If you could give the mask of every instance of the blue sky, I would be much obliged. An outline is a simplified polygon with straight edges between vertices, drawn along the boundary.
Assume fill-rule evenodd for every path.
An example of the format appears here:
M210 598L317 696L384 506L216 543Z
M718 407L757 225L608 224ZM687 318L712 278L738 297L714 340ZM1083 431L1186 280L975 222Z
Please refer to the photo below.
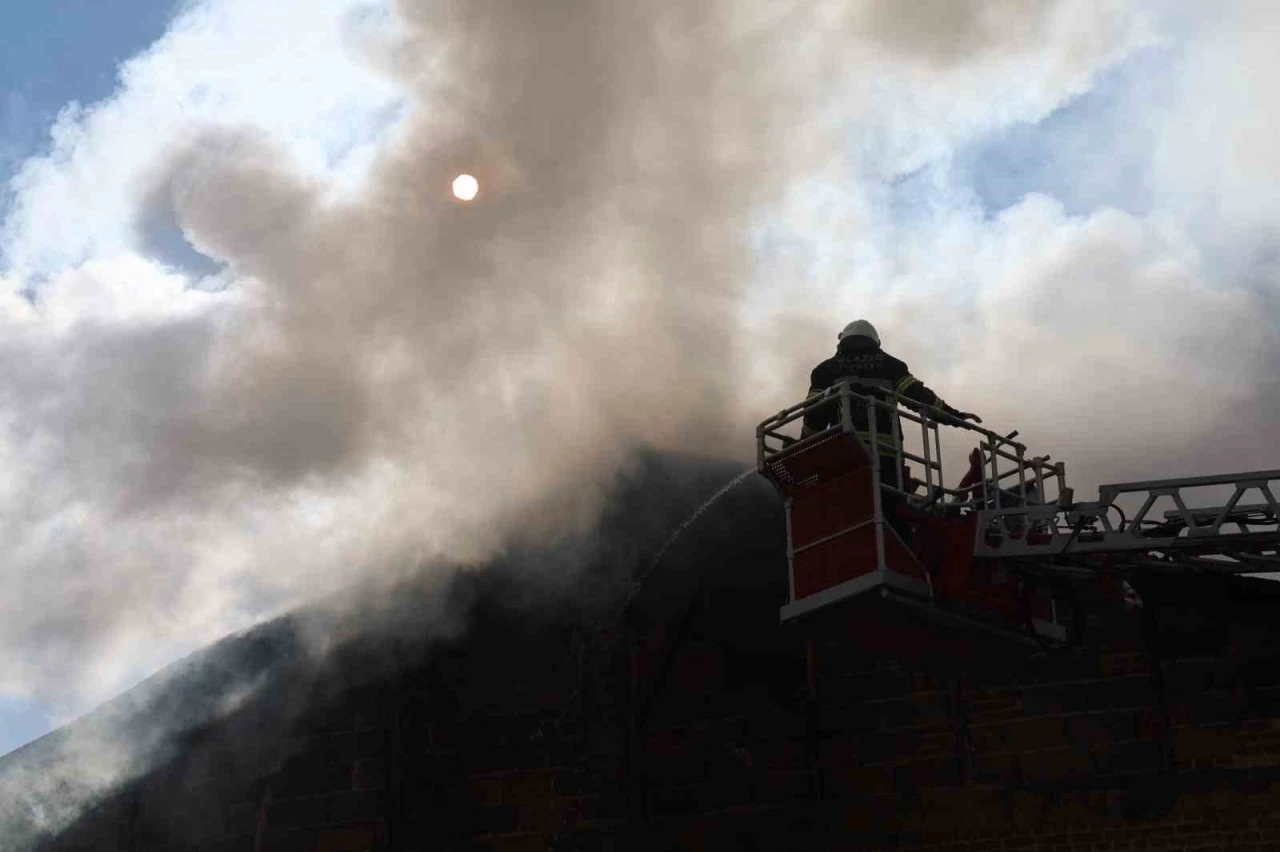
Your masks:
M87 106L110 95L116 87L118 64L162 36L176 5L162 0L48 0L44 2L0 2L0 184L6 186L15 169L27 157L48 147L48 133L59 112L72 100ZM0 694L0 755L48 731L54 722L47 707L37 701ZM0 221L10 193L0 193Z
M1038 122L1017 122L986 135L956 152L956 164L987 211L994 213L1017 204L1030 191L1057 197L1069 214L1082 215L1106 206L1142 216L1150 210L1151 200L1147 165L1154 129L1139 125L1133 97L1140 97L1149 103L1167 98L1174 56L1171 48L1155 47L1138 51L1100 74L1088 91L1062 105Z
M20 160L47 144L48 131L59 111L72 100L87 105L106 97L117 87L117 64L162 35L176 5L164 0L48 0L44 2L15 2L0 4L0 178L5 182Z

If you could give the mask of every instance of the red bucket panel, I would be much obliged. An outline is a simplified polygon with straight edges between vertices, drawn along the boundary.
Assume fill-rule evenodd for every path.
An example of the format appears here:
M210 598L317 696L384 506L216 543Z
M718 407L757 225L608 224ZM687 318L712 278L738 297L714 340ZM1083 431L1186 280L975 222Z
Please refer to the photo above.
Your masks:
M873 500L870 471L865 470L836 480L795 497L791 507L791 531L793 546L800 547L838 532L873 517Z
M793 567L795 587L794 593L797 600L876 570L875 540L874 525L869 526L794 555Z
M838 434L797 452L766 463L766 472L779 488L790 496L821 484L825 481L869 465L869 460L857 440L851 436Z

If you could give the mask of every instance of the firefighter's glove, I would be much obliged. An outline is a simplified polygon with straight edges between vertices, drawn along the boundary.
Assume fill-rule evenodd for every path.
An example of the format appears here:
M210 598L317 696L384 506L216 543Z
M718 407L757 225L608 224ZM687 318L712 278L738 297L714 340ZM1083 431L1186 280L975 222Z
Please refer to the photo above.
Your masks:
M967 412L959 412L959 417L963 420L971 420L978 424L982 423L982 419L976 414Z

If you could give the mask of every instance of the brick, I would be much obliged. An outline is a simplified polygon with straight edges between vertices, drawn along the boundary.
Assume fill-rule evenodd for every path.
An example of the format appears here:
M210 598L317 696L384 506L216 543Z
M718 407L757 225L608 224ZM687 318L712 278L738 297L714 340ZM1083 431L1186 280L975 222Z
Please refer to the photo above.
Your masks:
M361 758L370 758L384 756L386 751L386 733L379 730L365 730L358 732L355 736L357 756Z
M487 805L498 805L503 803L504 781L499 777L468 778L463 787L467 796L475 803Z
M1044 715L1060 713L1096 711L1107 709L1134 708L1155 705L1159 700L1149 676L1137 675L1121 677L1042 685L1025 689L1023 693L1023 705L1027 715Z
M1038 686L1025 689L1022 694L1020 702L1026 714L1031 716L1063 713L1068 708L1062 697L1064 691L1058 686Z
M327 797L329 821L333 823L343 823L358 820L374 819L384 815L385 809L385 799L381 792L351 792Z
M761 749L759 762L768 767L781 769L806 766L808 760L805 742L797 740L788 740L788 741L772 743Z
M660 781L664 780L669 783L702 781L706 778L708 771L708 761L706 753L689 750L684 752L645 758L641 766L641 770L645 776Z
M1122 674L1145 674L1149 672L1148 656L1145 652L1137 651L1108 651L1099 655L1099 670L1104 676Z
M894 768L894 779L898 786L912 789L957 784L959 780L958 766L954 757L939 757L926 759L900 762Z
M515 831L519 825L519 809L514 806L480 806L469 809L464 816L464 823L473 834L496 834Z
M1009 750L1011 739L1010 725L1006 723L996 724L970 725L969 737L971 746L976 752L997 752Z
M1263 717L1280 715L1280 686L1267 686L1249 689L1246 693L1248 710L1250 714Z
M973 723L979 723L1002 721L1020 717L1023 713L1023 709L1020 691L1012 689L1002 689L1000 690L983 690L965 694L962 699L966 716Z
M295 740L296 749L291 751L288 757L281 766L280 773L285 776L296 774L307 774L317 772L332 763L320 750L309 750L304 747L306 743L319 740L319 737Z
M246 803L236 803L228 806L226 814L226 826L228 833L236 834L252 832L256 826L257 820L257 806Z
M1121 775L1160 770L1162 763L1161 747L1158 741L1144 740L1113 744L1094 750L1091 754L1095 771L1101 775Z
M850 680L841 686L840 692L850 698L866 700L893 698L912 691L912 681L910 673L900 670L888 670L866 674ZM826 682L820 681L819 690L831 688Z
M1100 681L1097 685L1095 694L1099 699L1100 707L1123 708L1138 708L1159 704L1159 697L1152 679L1144 674Z
M318 832L314 829L308 829L290 830L276 829L263 832L260 849L264 852L314 852Z
M758 784L757 791L760 798L765 801L796 801L808 798L810 794L810 776L808 772L800 772L796 771L784 772L775 771L766 773Z
M385 788L386 776L386 769L385 760L379 759L361 761L354 767L353 788L357 790L377 790Z
M915 753L920 746L922 736L913 732L887 732L879 734L871 734L858 737L854 751L862 764L878 764L904 758Z
M357 735L353 733L339 733L326 736L311 744L309 750L313 750L322 754L327 762L349 762L355 760L357 756Z
M1162 662L1161 669L1166 695L1173 700L1194 696L1202 692L1231 685L1233 681L1231 667L1221 658L1189 658L1180 660Z
M328 822L328 800L322 795L273 803L268 810L267 823L272 828L291 829L322 825Z
M385 833L378 824L364 824L353 826L321 829L317 836L316 852L370 852L375 849Z
M254 852L254 836L250 834L236 834L215 839L198 845L194 847L198 852Z
M319 766L293 768L272 784L273 794L280 799L318 795L352 789L352 766L348 764L327 764Z
M1238 741L1236 732L1227 728L1178 728L1173 733L1175 759L1178 763L1196 766L1226 759L1238 749Z
M820 711L821 725L825 735L867 732L878 730L882 725L882 715L880 702L847 702L843 703L822 704Z
M695 813L698 809L698 801L694 790L690 788L666 788L650 791L646 797L646 803L650 812L657 816L683 815Z
M1067 742L1064 732L1062 718L1053 716L1022 720L1008 725L1008 745L1015 750L1037 750L1065 744Z
M1067 740L1072 744L1090 746L1107 742L1138 739L1138 712L1123 710L1098 713L1080 714L1066 717L1064 721Z
M1018 757L1023 779L1031 781L1049 781L1075 779L1086 777L1092 773L1092 764L1088 753L1075 748L1062 748L1042 751L1024 752Z
M1018 777L1019 771L1017 756L1012 752L1005 751L999 752L988 752L974 753L971 762L970 773L972 780L978 783L1007 783Z
M1247 696L1241 692L1214 691L1198 695L1186 701L1183 705L1183 712L1178 714L1179 718L1184 718L1189 724L1198 725L1232 724L1243 720L1247 711Z
M556 773L552 780L552 791L558 795L565 796L576 796L591 792L599 781L590 771L577 769L572 769Z
M883 726L890 729L947 724L951 720L946 695L940 692L926 692L916 694L900 700L881 702L879 708Z
M824 776L828 787L834 790L854 790L869 794L886 794L895 789L896 783L895 767L891 764L863 767L848 765L838 767L824 768Z

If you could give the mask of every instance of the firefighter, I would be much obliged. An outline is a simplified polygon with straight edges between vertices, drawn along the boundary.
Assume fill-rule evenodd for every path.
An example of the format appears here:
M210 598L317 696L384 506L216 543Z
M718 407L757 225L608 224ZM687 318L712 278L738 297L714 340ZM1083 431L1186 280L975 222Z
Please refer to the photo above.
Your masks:
M976 414L955 410L910 373L905 363L882 350L878 333L869 321L858 320L847 325L839 334L837 353L814 368L811 374L809 396L821 394L842 379L855 379L862 387L854 386L854 392L871 393L886 398L893 392L920 404L934 406L957 420L982 421ZM874 429L880 453L880 478L882 483L898 488L898 477L895 445L901 434L901 427L887 408L877 406L874 423L869 424L865 407L855 406L854 427L860 437L870 443L870 429ZM816 407L805 414L802 436L808 436L835 424L839 416L838 403ZM884 509L886 517L905 541L907 537L904 523L896 516L900 498L892 492L884 492ZM908 481L904 470L903 483Z

